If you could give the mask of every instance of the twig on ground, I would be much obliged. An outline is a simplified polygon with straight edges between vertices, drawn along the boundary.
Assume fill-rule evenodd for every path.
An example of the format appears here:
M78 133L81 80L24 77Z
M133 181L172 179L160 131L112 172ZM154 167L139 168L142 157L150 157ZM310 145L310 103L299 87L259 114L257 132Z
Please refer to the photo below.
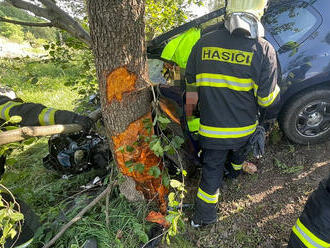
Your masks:
M91 202L75 216L72 220L62 227L58 234L53 237L48 243L43 246L43 248L49 248L53 245L54 245L57 240L64 234L64 232L76 222L82 218L84 214L88 211L94 206L112 190L113 186L117 184L117 181L112 182L114 183L109 183L109 184L105 190Z
M157 236L151 239L140 248L145 248L148 244L157 239L164 235L168 232L168 230L164 232L163 232Z

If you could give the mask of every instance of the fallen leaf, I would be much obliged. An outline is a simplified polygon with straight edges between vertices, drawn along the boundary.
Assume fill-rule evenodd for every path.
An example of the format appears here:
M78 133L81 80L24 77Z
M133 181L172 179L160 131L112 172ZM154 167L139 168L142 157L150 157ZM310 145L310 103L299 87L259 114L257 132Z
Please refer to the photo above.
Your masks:
M253 174L257 172L257 166L254 164L249 162L245 162L243 165L243 171L249 174Z
M165 216L158 212L152 211L151 211L146 218L147 221L160 224L161 225L166 228L170 227L171 224L165 219Z

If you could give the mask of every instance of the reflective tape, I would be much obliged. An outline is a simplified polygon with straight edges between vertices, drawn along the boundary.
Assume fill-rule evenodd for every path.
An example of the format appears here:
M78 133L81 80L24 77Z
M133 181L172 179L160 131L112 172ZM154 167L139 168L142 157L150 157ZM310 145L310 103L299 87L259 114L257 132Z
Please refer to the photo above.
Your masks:
M22 103L11 101L9 101L4 104L0 105L0 115L1 119L6 120L4 121L8 121L10 118L9 112L11 109L12 108L18 105L21 105Z
M203 201L207 203L211 203L216 204L218 201L218 197L219 193L218 193L214 195L206 194L208 193L204 192L200 187L198 190L197 197L201 199Z
M220 74L203 73L201 74L196 75L196 83L193 84L200 87L209 87L226 88L237 91L249 91L253 89L254 89L254 82L252 79L248 78L239 78L231 76Z
M58 110L51 108L44 108L41 112L38 117L40 125L44 126L49 125L54 125L55 123L55 112Z
M232 166L234 170L241 170L243 166L243 164L238 165L233 163L231 163Z
M328 243L320 239L311 232L303 225L299 219L298 219L295 225L292 229L295 234L303 243L307 248L330 248L330 243Z
M258 104L263 107L267 107L271 105L277 97L280 91L280 89L278 85L277 84L274 90L269 96L262 98L258 96Z
M249 126L244 127L232 128L225 128L213 127L200 124L200 128L199 133L202 137L203 136L211 138L239 138L247 136L255 132L258 122L254 124Z

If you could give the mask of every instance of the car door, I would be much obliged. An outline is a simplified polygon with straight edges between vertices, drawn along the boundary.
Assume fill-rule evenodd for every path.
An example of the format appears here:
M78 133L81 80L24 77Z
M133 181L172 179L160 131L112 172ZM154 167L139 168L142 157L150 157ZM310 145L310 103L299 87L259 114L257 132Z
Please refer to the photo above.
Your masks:
M280 82L281 94L284 95L284 92L294 84L302 82L318 73L319 69L317 58L320 52L320 47L314 45L319 43L318 39L319 34L318 32L323 20L321 14L310 4L304 1L290 1L289 3L281 4L270 7L270 11L266 14L263 20L267 33L267 38L274 46L278 52L280 62L282 71L282 81Z

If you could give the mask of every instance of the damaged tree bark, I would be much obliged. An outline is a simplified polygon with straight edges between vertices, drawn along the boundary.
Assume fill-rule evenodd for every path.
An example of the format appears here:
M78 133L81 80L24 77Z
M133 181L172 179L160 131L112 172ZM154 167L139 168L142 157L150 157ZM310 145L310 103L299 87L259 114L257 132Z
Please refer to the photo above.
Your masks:
M116 0L112 1L102 0L88 0L87 2L92 42L93 49L99 82L103 117L111 150L118 166L123 174L131 177L135 180L137 189L142 192L146 199L158 199L162 213L166 211L166 204L164 198L167 189L161 184L161 177L155 178L148 173L150 168L156 166L162 168L162 161L150 150L148 141L140 137L149 137L153 134L143 125L151 119L151 98L150 87L147 81L145 34L144 30L145 26L144 19L145 0ZM143 172L129 170L128 163L143 164Z

